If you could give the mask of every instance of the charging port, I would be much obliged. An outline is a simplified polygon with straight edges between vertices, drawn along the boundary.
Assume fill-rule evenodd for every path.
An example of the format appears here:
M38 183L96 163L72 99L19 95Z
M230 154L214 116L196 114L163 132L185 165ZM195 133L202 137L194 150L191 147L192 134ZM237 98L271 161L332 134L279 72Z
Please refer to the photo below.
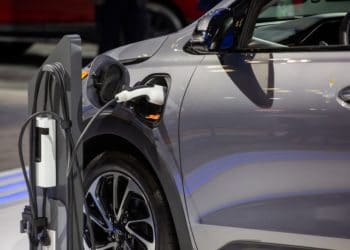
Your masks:
M133 109L139 119L143 122L149 126L153 127L158 126L161 120L163 112L164 105L157 105L150 103L144 98L139 98L141 99L134 100L129 103L131 109ZM170 76L166 74L152 74L144 79L144 80L140 82L135 86L148 86L159 85L164 87L165 91L165 96L167 97L170 80Z

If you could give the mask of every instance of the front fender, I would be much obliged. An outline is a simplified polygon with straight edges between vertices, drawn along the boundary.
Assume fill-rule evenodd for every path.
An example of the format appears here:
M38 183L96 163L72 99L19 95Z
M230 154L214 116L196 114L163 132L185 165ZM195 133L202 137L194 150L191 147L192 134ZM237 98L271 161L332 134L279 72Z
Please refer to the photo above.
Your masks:
M166 150L165 143L160 135L158 128L152 129L134 121L126 120L116 116L108 115L97 120L90 128L85 138L84 149L84 153L91 157L102 150L108 150L111 145L115 145L118 151L118 145L121 147L126 142L130 144L140 152L147 163L152 169L159 181L168 202L177 234L180 249L193 249L192 240L188 221L187 220L185 203L183 199L183 189L180 168L169 150ZM94 144L102 135L104 138L102 143ZM88 162L84 162L85 167Z

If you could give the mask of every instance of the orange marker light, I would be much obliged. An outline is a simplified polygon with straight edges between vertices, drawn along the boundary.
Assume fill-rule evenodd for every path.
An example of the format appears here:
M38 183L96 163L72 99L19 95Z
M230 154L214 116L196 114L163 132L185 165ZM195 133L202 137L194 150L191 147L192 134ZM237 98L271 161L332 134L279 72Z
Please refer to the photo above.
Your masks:
M160 120L161 116L160 114L149 114L151 115L147 115L146 118L146 119L156 121Z
M81 74L81 78L82 80L86 78L89 74L89 71L83 70Z

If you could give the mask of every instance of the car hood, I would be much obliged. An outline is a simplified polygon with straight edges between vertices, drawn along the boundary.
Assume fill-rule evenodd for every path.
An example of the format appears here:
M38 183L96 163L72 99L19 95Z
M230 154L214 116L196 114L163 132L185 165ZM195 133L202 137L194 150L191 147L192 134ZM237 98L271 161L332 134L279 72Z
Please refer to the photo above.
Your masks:
M115 59L125 64L131 64L141 62L146 60L152 57L160 48L168 36L164 36L156 38L155 38L142 41L124 46L115 49L107 52L105 54L110 56Z

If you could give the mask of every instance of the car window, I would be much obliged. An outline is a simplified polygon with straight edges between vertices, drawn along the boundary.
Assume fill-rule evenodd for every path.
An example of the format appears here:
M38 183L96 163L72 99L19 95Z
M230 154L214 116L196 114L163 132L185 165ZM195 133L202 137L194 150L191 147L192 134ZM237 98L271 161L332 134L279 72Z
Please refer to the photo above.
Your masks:
M288 19L294 19L302 17L320 14L331 13L343 12L349 9L350 5L350 1L346 0L281 0L277 1L273 1L266 5L262 12L260 14L258 18L258 22L279 20Z
M249 48L297 48L301 47L322 48L326 48L337 47L347 45L344 41L344 36L346 36L346 41L349 41L348 27L344 35L344 28L350 21L347 14L350 10L350 0L275 0L263 5L257 17L252 38L246 46Z

